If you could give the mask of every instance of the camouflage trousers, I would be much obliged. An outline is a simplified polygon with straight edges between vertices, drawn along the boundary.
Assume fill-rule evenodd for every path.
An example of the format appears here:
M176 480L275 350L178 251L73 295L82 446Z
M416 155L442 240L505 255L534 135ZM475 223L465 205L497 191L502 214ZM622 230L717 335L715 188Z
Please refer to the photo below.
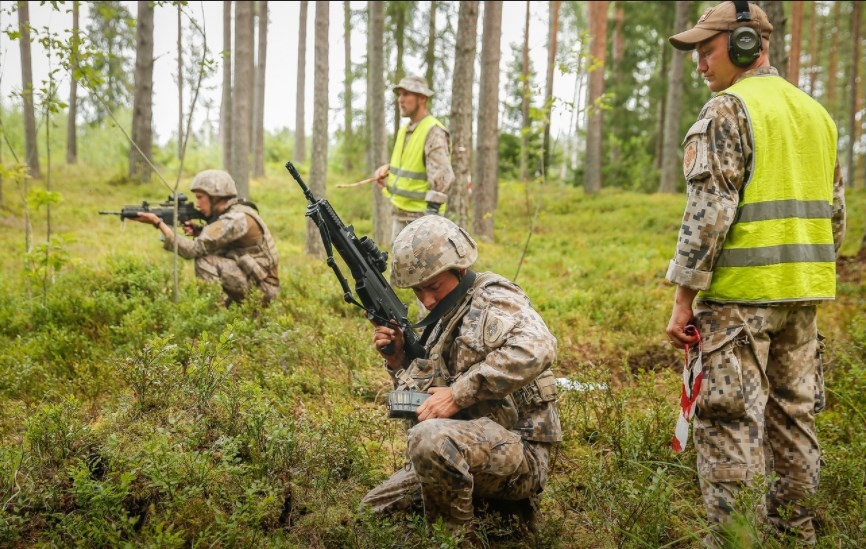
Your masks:
M456 531L474 518L473 498L514 501L532 498L542 491L546 483L550 445L523 440L518 434L507 430L487 417L473 420L432 419L421 422L410 429L408 435L408 448L409 464L396 472L386 481L365 495L360 504L381 513L410 510L421 502L427 521L432 523L441 517L445 524Z
M197 278L207 281L219 282L228 299L227 303L238 302L242 301L249 292L250 288L249 276L244 272L235 260L217 255L208 255L195 259L195 271ZM265 303L270 302L278 293L279 287L264 281L259 285L263 293Z
M758 479L768 479L773 472L775 477L757 510L759 520L765 519L779 530L797 536L806 543L815 544L814 512L802 501L818 491L820 454L814 416L824 407L824 388L822 358L823 344L817 330L815 306L749 306L700 302L695 307L696 323L703 337L703 376L694 423L694 435L700 484L708 519L716 528L729 519L734 511L747 512L736 508L737 498L745 487L753 487Z

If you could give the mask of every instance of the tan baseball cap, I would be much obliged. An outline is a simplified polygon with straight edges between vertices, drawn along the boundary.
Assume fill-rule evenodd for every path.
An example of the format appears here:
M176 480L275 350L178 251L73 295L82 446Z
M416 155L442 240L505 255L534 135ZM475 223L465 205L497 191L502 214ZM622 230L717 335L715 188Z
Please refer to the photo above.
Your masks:
M401 89L428 97L432 96L435 93L428 87L426 79L418 75L408 75L403 78L400 81L393 89L394 93L396 93Z
M757 5L749 3L750 20L738 21L735 3L731 1L727 1L706 9L693 28L669 37L670 43L677 49L687 51L695 49L696 45L712 37L721 32L731 31L742 26L751 26L761 33L763 38L768 39L773 28L763 10Z

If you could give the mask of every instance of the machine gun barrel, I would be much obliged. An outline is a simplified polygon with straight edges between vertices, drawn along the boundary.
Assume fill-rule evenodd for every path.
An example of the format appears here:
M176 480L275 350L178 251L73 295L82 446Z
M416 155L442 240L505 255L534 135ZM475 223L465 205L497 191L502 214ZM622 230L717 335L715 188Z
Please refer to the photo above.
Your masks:
M333 270L344 292L344 300L366 310L367 318L379 325L397 325L403 332L405 351L410 358L424 356L425 352L407 318L407 307L400 300L383 275L387 267L387 253L380 250L372 239L366 237L358 238L352 226L343 223L328 201L324 199L316 199L291 162L286 162L285 167L300 186L309 203L305 215L315 223L319 230L327 255L327 263ZM333 256L334 247L350 270L355 282L354 294ZM386 354L393 354L393 344L381 350Z

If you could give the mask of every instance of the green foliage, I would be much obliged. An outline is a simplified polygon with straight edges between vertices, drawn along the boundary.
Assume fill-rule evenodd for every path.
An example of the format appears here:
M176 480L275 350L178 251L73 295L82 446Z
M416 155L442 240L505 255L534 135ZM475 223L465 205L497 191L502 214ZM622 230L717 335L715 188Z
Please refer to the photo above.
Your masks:
M326 262L303 255L306 202L279 165L279 177L252 182L257 204L275 235L280 255L281 295L263 311L252 300L226 309L219 287L195 280L191 262L179 261L180 301L172 301L172 260L150 227L94 215L98 209L159 198L165 192L156 186L107 185L98 171L71 166L53 189L64 199L52 205L52 219L69 237L63 244L66 260L58 266L43 298L28 292L23 251L0 256L0 349L0 545L79 546L454 547L460 540L417 515L384 519L357 510L362 495L405 463L405 425L386 419L383 402L391 382L369 344L369 320L347 303ZM539 531L524 540L489 517L479 518L475 533L490 547L693 547L706 532L692 448L680 455L670 454L682 356L662 341L674 291L663 279L682 213L683 198L608 189L589 197L573 187L535 181L526 185L503 181L494 242L481 243L478 268L518 277L560 343L556 374L584 387L562 392L559 405L566 440L551 453L552 472L542 498ZM866 326L862 282L841 280L839 301L822 309L821 323L827 326L827 409L817 417L825 464L815 505L820 511L821 546L858 547L866 535L859 509L866 507L864 483ZM360 190L329 192L336 211L362 235L372 232L370 207ZM849 192L849 235L842 252L856 253L865 224L866 192ZM794 547L787 541L769 541L753 515L746 511L731 528L732 540L758 540L770 547ZM0 247L20 251L21 230L0 231ZM743 494L747 510L754 508L758 490Z

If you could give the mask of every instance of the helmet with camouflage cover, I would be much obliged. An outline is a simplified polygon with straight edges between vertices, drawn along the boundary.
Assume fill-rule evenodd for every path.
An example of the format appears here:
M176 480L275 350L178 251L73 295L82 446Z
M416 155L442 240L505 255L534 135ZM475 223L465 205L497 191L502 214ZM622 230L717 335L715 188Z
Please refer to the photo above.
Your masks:
M205 193L212 197L233 197L237 196L237 192L236 185L231 176L228 172L221 170L210 169L199 172L194 178L190 188L192 192L200 191Z
M477 244L464 229L445 217L437 215L426 215L410 223L399 233L392 246L392 270L394 282L400 288L414 287L424 283L441 273L453 269L466 269L476 262L478 251Z

